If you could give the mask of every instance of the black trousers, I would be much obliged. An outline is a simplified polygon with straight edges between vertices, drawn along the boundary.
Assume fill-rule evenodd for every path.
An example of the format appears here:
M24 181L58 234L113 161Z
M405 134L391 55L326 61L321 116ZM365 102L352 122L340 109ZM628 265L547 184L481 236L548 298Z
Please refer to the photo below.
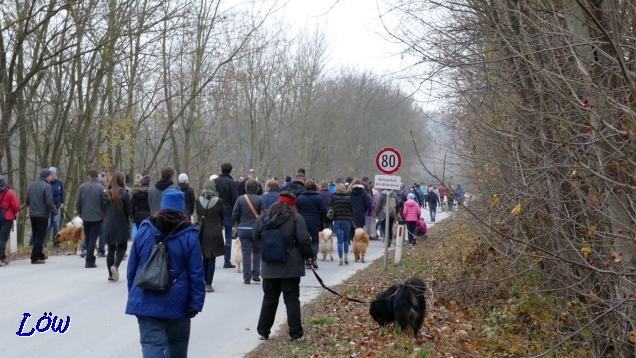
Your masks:
M9 239L11 230L12 230L14 220L3 220L1 221L0 222L0 260L4 260L6 257L6 244Z
M48 217L30 217L31 224L33 236L33 244L31 256L31 261L33 262L45 258L43 251L43 244L48 226Z
M110 277L111 276L110 267L115 266L118 268L122 261L125 255L127 248L127 242L120 242L122 243L108 244L107 265L107 269Z
M280 295L282 291L287 313L287 321L289 329L289 334L292 340L297 339L304 335L301 320L301 313L299 297L299 291L300 277L294 278L263 279L262 286L264 294L257 328L257 332L262 336L269 337L275 318Z
M92 222L85 221L83 222L85 237L87 254L86 252L86 264L94 264L96 260L94 253L98 236L99 236L102 221L98 221Z

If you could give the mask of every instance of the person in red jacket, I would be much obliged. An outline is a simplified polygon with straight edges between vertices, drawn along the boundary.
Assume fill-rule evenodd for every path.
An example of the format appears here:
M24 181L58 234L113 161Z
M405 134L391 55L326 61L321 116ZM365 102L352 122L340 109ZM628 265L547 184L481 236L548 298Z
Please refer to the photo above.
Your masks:
M402 213L407 226L408 234L408 240L410 245L415 245L415 236L416 232L417 222L420 217L421 213L420 207L418 203L415 199L415 193L408 193L407 200L404 205Z
M5 252L6 248L6 244L13 226L13 223L20 208L19 200L15 192L7 185L5 176L0 176L0 267L8 265L9 260Z

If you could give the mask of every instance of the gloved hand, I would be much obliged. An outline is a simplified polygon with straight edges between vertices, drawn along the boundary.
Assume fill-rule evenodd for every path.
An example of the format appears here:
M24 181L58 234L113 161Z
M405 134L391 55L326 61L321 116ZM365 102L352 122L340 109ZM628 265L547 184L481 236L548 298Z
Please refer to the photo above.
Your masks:
M186 316L191 319L192 318L194 318L198 313L198 311L192 308L188 308L186 311Z

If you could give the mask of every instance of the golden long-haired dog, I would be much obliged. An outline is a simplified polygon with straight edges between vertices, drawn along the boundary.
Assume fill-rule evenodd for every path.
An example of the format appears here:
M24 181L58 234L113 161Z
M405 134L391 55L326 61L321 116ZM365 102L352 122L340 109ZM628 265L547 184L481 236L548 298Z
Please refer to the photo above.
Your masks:
M333 253L334 249L333 248L334 234L332 230L326 228L319 232L319 251L322 255L322 261L326 260L327 255L329 255L331 261L333 261Z
M369 243L369 237L365 230L361 228L356 228L353 239L353 251L356 262L360 262L364 263L366 259L364 259Z
M55 240L60 243L67 242L71 242L71 248L74 249L73 254L74 256L80 249L80 247L84 240L84 231L82 227L76 227L70 226L72 227L65 227L60 230L56 235Z
M242 271L242 263L243 259L242 252L242 248L241 244L240 239L236 238L237 239L233 239L233 243L231 251L231 263L233 263L236 267L237 272L241 273Z

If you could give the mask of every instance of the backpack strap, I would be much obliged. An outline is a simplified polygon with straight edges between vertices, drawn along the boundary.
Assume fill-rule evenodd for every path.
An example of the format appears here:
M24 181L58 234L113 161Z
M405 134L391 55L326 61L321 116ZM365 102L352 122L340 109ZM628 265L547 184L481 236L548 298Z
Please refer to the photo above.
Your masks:
M256 211L248 195L249 194L245 194L244 196L249 207L254 216L258 219L260 216Z

